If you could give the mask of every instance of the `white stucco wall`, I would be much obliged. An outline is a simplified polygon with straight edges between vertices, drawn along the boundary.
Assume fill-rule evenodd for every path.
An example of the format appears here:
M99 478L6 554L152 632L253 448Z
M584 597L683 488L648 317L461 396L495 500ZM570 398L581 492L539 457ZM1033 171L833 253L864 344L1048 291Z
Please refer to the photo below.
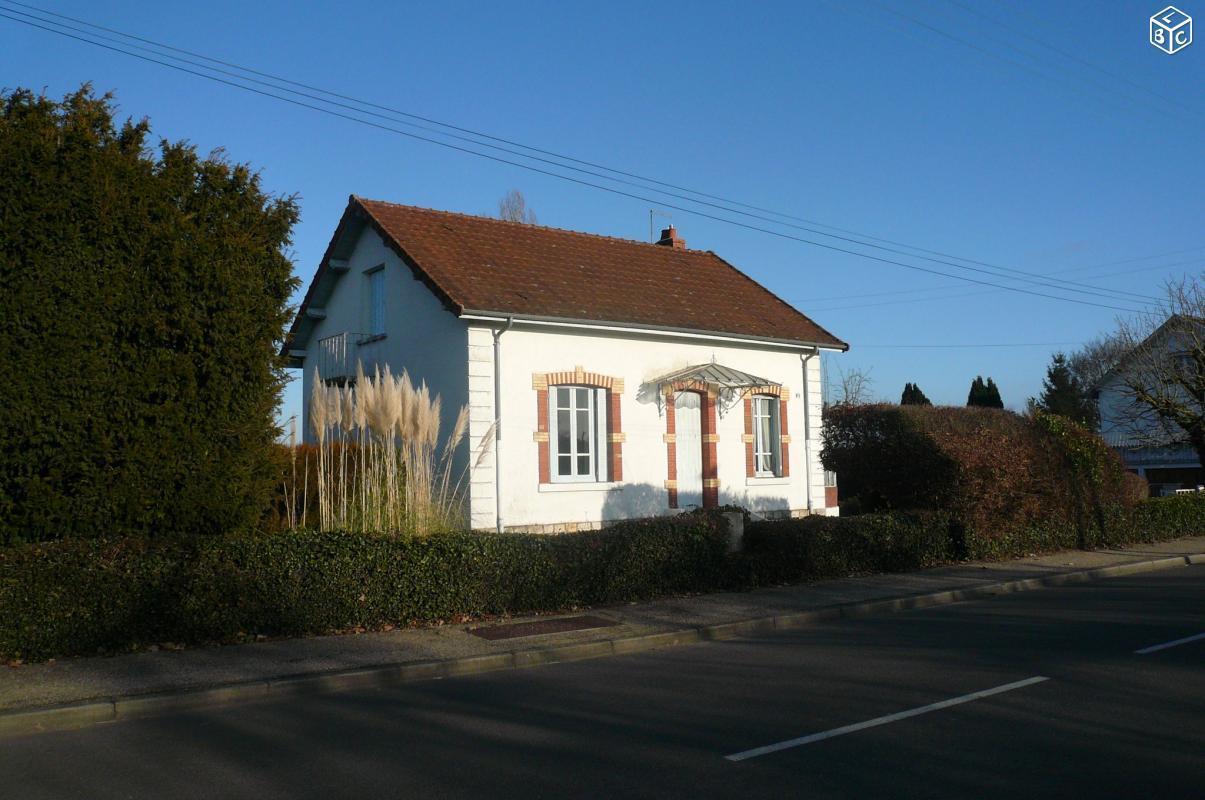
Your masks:
M789 478L746 479L743 407L738 397L720 405L717 414L719 502L765 511L806 511L809 493L804 476L810 477L812 511L824 512L824 477L819 460L821 399L820 357L812 357L807 364L810 439L804 447L804 370L799 351L780 348L537 327L518 324L501 337L502 435L498 445L502 461L502 515L504 527L600 521L676 512L668 507L665 408L653 379L680 368L713 361L784 385L788 392ZM579 366L587 371L622 379L623 481L615 484L539 484L538 444L532 438L537 429L537 394L532 385L533 374L575 370ZM494 378L491 328L471 325L467 335L469 393L471 412L470 439L476 448L493 422ZM496 451L490 451L472 475L471 518L473 528L494 528L496 523L494 490Z
M1133 380L1135 373L1124 360L1116 369L1102 380L1097 388L1097 400L1099 415L1099 430L1108 443L1115 445L1149 443L1162 441L1170 435L1181 434L1171 424L1161 420L1142 406L1135 406L1131 393L1126 386L1127 381ZM1157 345L1171 353L1186 351L1192 349L1192 343L1175 334L1160 335ZM1192 403L1187 393L1173 387L1173 392L1179 392L1181 402Z
M1133 432L1133 423L1127 420L1127 410L1131 402L1122 394L1123 384L1121 377L1113 375L1106 378L1099 387L1097 401L1099 413L1099 425L1101 433L1108 441L1115 441L1117 437L1130 438Z
M460 409L468 400L468 382L465 367L466 325L446 309L438 300L371 228L365 228L348 259L349 269L340 276L324 308L326 318L318 321L308 345L303 380L303 401L308 416L309 400L320 339L342 332L367 332L370 326L369 294L367 272L384 265L385 316L384 337L361 345L349 344L349 352L362 361L366 373L371 373L375 365L388 365L395 374L406 368L416 384L424 380L432 393L441 395L441 433L451 430ZM454 474L462 474L467 464L467 447L461 446ZM307 419L305 430L306 442L314 438Z
M1179 469L1191 469L1201 466L1196 451L1187 444L1160 444L1181 434L1170 423L1162 423L1152 414L1137 413L1125 381L1133 375L1123 371L1106 376L1099 385L1097 399L1100 432L1106 443L1117 449L1127 467L1145 477L1149 476L1148 470Z

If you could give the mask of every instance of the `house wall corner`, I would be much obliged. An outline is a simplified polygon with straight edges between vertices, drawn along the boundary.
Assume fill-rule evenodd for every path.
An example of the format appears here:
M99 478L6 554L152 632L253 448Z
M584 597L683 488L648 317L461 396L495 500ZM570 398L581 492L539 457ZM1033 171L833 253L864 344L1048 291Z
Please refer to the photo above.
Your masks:
M494 530L497 524L496 479L498 448L505 445L498 441L492 428L495 420L493 333L489 327L469 326L467 333L467 361L469 408L469 432L470 454L468 490L470 527L475 530ZM514 431L508 431L507 445L515 440ZM501 346L505 348L505 335Z

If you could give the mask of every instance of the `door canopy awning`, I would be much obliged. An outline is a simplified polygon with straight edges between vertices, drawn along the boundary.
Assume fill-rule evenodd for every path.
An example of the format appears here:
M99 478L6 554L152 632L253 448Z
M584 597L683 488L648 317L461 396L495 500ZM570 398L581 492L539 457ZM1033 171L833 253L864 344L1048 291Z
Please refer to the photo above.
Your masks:
M729 367L715 363L709 363L685 368L657 378L655 382L659 385L664 385L682 382L695 382L717 387L721 389L733 389L738 390L761 387L777 387L781 384Z

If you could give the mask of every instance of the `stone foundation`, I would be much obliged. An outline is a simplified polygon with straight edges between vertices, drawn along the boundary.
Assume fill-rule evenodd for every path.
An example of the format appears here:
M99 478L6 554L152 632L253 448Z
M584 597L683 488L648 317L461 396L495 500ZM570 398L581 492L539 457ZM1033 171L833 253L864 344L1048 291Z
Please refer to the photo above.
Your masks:
M609 520L605 521L587 521L505 526L504 533L553 534L599 530L627 520ZM814 514L834 516L837 512L837 508L823 508L810 511L804 507L803 509L784 509L750 512L750 517L754 520L763 519L770 520L794 518L800 518ZM493 529L482 529L476 532L493 533Z

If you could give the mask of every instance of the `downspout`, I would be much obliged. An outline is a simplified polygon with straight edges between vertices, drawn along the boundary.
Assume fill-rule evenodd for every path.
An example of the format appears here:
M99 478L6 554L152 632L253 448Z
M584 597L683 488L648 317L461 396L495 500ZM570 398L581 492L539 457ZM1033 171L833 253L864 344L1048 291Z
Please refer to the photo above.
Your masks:
M800 354L803 384L803 398L804 412L803 416L804 426L803 448L806 501L807 510L810 515L813 510L812 490L810 476L810 455L809 451L810 435L810 413L808 363L815 355L815 351L808 354Z
M501 412L501 355L500 340L503 334L510 330L514 322L513 315L508 315L505 326L492 332L493 344L495 453L495 485L496 533L503 533L502 505L501 462L501 441L502 437Z

